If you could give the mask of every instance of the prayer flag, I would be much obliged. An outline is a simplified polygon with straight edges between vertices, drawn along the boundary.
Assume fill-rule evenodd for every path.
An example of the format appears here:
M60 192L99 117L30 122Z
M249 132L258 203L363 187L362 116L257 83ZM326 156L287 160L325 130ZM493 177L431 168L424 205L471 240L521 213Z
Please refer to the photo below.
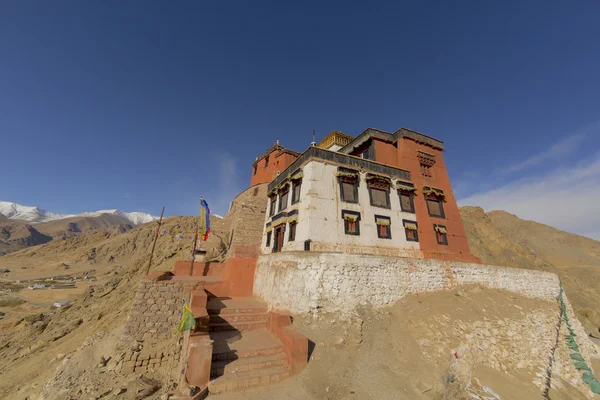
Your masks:
M192 312L186 304L184 304L183 309L181 313L181 320L177 329L174 333L178 333L193 329L194 329L196 325L196 321L194 316Z
M205 242L208 238L210 230L210 210L206 201L201 198L200 211L199 234L201 236Z

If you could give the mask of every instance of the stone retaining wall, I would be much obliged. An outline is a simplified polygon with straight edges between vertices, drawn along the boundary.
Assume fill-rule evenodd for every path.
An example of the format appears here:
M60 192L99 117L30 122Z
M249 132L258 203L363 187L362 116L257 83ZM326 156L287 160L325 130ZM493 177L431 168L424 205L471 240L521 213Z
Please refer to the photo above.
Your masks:
M539 271L442 261L352 254L305 252L283 252L259 257L255 271L254 294L269 304L271 308L283 310L293 313L314 313L322 310L344 314L350 313L356 306L369 304L377 308L392 304L408 294L449 289L459 285L478 284L488 288L503 289L529 297L552 301L559 292L559 280L555 274Z
M145 279L139 283L133 303L127 318L124 334L127 338L142 340L154 339L159 340L171 339L180 319L179 312L182 306L182 299L189 301L191 291L203 286L202 282L191 282L166 280L160 281Z

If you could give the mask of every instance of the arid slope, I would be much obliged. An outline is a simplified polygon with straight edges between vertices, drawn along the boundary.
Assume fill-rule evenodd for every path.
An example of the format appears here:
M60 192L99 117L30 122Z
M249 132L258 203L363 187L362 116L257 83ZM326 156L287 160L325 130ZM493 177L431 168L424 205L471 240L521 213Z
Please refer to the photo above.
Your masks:
M563 281L566 292L580 319L588 331L598 334L600 323L600 242L581 236L561 231L552 227L535 222L523 220L505 211L494 211L486 213L479 207L461 207L460 212L472 253L481 258L484 263L503 266L543 270L557 273Z

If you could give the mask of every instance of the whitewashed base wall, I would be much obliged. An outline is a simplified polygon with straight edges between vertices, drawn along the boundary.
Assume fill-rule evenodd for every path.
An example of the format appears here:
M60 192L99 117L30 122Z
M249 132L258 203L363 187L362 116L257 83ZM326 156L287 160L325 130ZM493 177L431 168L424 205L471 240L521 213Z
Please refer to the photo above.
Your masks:
M376 308L392 304L407 294L450 289L458 285L478 284L488 288L503 289L529 297L553 301L559 290L559 280L555 274L540 271L432 260L352 254L307 252L283 252L260 256L257 263L254 286L254 294L268 303L271 308L286 310L292 313L313 313L321 310L343 314L351 312L356 306L369 304Z

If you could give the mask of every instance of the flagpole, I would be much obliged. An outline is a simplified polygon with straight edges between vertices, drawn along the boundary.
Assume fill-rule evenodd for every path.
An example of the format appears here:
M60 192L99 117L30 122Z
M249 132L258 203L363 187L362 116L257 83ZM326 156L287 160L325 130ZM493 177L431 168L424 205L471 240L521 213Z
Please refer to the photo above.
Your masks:
M195 228L195 233L194 238L192 251L190 257L190 266L189 275L192 276L193 274L193 270L195 258L198 234L198 225L196 221Z
M162 209L159 221L158 220L158 225L155 237L151 251L150 257L148 265L146 272L146 275L148 275L150 269L154 251L157 240L161 226L165 207L163 205Z
M193 269L197 244L198 234L198 223L202 213L201 211L202 207L202 197L200 197L200 213L198 219L195 224L195 231L193 245L192 251L190 257L190 266L189 275L192 276L193 274Z

